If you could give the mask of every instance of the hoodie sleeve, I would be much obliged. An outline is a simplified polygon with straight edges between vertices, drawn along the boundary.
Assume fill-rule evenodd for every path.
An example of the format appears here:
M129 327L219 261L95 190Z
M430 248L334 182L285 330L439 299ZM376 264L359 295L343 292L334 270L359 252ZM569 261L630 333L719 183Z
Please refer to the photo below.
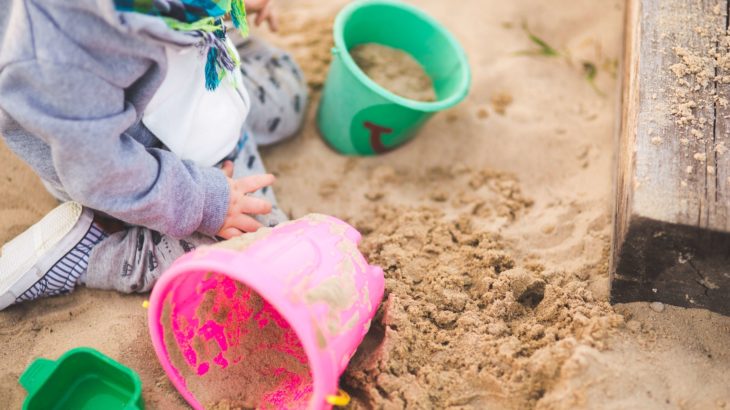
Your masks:
M190 161L181 160L170 152L158 149L149 149L124 132L137 120L138 114L133 106L125 100L125 91L82 68L34 59L7 65L0 73L0 109L27 131L46 142L50 147L54 167L66 191L71 198L90 208L101 211L128 223L147 227L175 237L184 237L196 231L213 236L222 226L227 211L229 194L226 178L220 169L199 167Z

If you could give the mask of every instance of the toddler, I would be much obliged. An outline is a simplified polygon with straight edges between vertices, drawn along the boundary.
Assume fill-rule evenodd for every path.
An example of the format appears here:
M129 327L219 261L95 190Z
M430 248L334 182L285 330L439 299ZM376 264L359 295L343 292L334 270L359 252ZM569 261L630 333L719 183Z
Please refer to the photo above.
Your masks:
M236 37L237 30L247 35L246 10L242 0L13 0L5 26L0 58L0 133L9 147L33 168L49 191L63 203L22 234L5 245L0 256L0 310L18 302L70 292L77 285L128 292L145 292L177 257L199 246L285 221L270 187L275 177L266 173L256 146L278 142L296 133L301 124L308 94L300 70L289 55L258 40ZM246 6L258 25L264 21L276 29L269 0L248 0Z

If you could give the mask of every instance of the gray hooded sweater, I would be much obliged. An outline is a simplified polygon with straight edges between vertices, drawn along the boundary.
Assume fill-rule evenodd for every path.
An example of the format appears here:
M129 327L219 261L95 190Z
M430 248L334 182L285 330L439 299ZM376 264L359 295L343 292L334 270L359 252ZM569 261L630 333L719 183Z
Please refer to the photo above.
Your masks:
M170 29L158 18L135 13L118 13L111 0L0 0L0 8L10 12L0 30L3 34L0 52L0 132L9 147L32 167L53 194L64 200L71 199L130 224L143 226L176 237L184 237L196 231L213 236L221 227L227 212L229 192L225 176L220 169L202 167L180 158L162 147L161 143L140 121L146 106L162 82L166 72L165 45L192 46L196 38Z

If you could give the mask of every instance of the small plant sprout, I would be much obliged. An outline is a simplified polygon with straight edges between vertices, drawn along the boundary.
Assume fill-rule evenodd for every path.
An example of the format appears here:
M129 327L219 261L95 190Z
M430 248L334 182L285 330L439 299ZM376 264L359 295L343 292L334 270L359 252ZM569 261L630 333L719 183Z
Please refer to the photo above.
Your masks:
M583 61L582 64L583 70L585 74L585 78L594 90L601 96L605 96L605 94L599 89L595 83L595 78L597 74L597 68L595 64L591 62L587 61Z
M528 36L531 42L532 42L540 48L536 50L528 50L517 52L518 55L539 55L549 57L556 57L562 55L556 49L547 43L547 42L530 31L526 23L524 21L522 27L524 31Z

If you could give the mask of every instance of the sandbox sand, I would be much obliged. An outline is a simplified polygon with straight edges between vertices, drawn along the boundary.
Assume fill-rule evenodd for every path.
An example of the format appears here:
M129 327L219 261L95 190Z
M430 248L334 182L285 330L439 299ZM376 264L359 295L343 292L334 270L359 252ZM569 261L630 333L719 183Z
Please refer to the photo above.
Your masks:
M277 190L280 203L294 218L312 212L328 213L350 221L364 232L362 250L386 271L386 299L366 339L342 380L342 387L353 395L356 408L663 408L702 409L730 407L730 318L699 310L635 303L612 307L607 303L613 137L617 90L616 63L621 51L622 2L579 0L530 1L462 0L457 7L446 1L414 0L414 4L440 19L464 45L474 72L472 92L462 105L436 116L413 142L386 155L373 158L346 158L331 151L316 133L313 108L300 137L262 152L270 170L278 175ZM17 377L35 356L55 358L68 349L82 345L94 347L140 372L149 409L186 409L159 366L147 336L144 296L126 296L108 292L81 290L73 294L8 309L0 316L0 395L11 408L18 408L24 396ZM321 88L332 39L326 35L340 1L280 1L282 33L271 39L291 50L302 63L313 91ZM26 167L1 150L0 241L8 240L55 205ZM534 33L563 53L563 58L522 54L537 47L520 27L524 21ZM586 60L598 68L594 90L582 70Z
M369 43L354 47L349 52L358 67L370 78L381 86L397 95L413 100L426 102L435 101L436 97L431 79L420 64L409 54L401 50L373 43Z

